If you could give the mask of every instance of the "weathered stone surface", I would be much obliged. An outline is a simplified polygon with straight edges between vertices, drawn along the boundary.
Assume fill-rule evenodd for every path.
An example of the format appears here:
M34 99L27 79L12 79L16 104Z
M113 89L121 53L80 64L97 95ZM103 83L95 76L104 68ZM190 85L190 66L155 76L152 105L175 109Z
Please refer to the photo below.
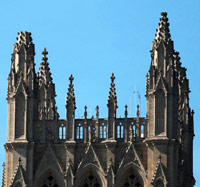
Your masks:
M179 54L175 52L169 29L167 13L162 12L159 27L156 32L156 37L152 44L151 55L152 59L147 77L146 85L147 117L140 117L138 106L137 118L128 118L127 106L125 106L125 118L116 118L117 106L117 99L114 80L115 76L111 74L111 82L108 100L108 118L99 118L99 106L96 107L96 117L88 118L86 105L83 119L75 119L76 102L73 82L74 78L71 74L66 103L66 119L59 119L55 99L56 93L47 58L48 52L44 49L38 76L35 72L35 66L34 59L35 51L30 32L20 32L13 49L11 68L8 80L8 92L7 96L8 106L8 130L7 141L5 145L6 155L6 163L4 167L2 186L7 187L20 187L24 186L33 187L65 187L82 187L86 186L95 187L150 186L166 186L173 187L194 186L195 181L193 175L193 160L192 156L194 131L193 124L193 113L189 106L189 91L188 80L186 76L186 69L181 66Z

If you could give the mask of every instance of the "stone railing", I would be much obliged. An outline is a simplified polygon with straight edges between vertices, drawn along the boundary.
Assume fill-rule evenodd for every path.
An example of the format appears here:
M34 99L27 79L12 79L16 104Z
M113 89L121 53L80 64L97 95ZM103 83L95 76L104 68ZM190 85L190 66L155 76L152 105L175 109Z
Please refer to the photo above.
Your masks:
M96 142L100 142L104 141L108 139L108 130L109 120L104 118L98 119L75 119L74 140L78 143ZM118 118L113 121L115 128L113 134L113 139L119 142L136 141L140 141L146 138L147 134L147 123L145 118ZM68 140L67 135L67 120L59 120L57 121L39 121L35 123L34 134L34 138L36 142L41 142L51 141L58 142L62 143Z

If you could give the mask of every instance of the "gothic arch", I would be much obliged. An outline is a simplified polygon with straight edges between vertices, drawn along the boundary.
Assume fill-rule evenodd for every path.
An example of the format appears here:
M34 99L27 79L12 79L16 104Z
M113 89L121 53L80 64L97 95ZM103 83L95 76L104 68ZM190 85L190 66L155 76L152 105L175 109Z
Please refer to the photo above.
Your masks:
M127 178L129 178L127 177L133 178L133 183L137 183L141 185L138 185L138 187L141 186L141 187L148 186L148 184L145 172L137 165L135 163L131 162L132 163L129 163L123 167L117 172L116 179L116 186L120 187L124 187L125 182L129 182Z
M64 175L61 174L58 170L51 166L47 167L49 168L44 169L41 171L36 172L36 174L34 182L34 187L44 187L42 186L42 185L47 178L52 176L55 184L57 184L57 186L54 187L62 187L65 186L64 183ZM47 186L43 186L45 187L51 187L47 185ZM55 186L52 186L52 187L53 187Z
M47 170L43 175L40 180L37 186L40 187L61 187L61 185L59 179L57 179L56 175L51 170Z
M107 185L104 173L95 165L90 163L86 165L77 172L76 177L75 186L83 187L83 185L88 181L91 176L94 177L92 182L91 187L93 187L93 185L98 184L97 186L100 187L106 187Z
M16 95L16 101L15 106L16 110L14 111L16 111L15 116L16 114L15 119L15 138L19 138L25 135L25 116L26 118L25 111L25 97L23 93L21 92Z

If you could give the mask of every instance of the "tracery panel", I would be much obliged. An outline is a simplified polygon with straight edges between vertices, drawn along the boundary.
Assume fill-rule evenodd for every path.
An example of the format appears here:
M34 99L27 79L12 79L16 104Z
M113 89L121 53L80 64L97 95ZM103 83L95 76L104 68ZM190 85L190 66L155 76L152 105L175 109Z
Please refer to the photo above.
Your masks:
M122 184L122 187L143 187L143 185L141 181L138 176L137 176L132 172L128 174L125 178Z
M49 172L45 175L40 184L39 187L60 187L58 184L56 177L53 175L51 171L47 171Z
M102 187L100 182L98 178L94 175L91 173L89 173L85 178L82 183L81 186L82 187Z

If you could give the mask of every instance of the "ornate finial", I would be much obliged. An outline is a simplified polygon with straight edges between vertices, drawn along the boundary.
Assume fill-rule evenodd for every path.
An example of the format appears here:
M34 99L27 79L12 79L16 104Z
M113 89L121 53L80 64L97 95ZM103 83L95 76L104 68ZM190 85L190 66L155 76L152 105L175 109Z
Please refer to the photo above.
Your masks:
M97 105L95 109L96 111L96 117L98 120L99 116L99 106Z
M5 169L5 165L6 167L5 163L4 161L2 165L3 169Z
M115 79L114 73L112 73L111 77L110 92L109 90L108 105L107 104L108 108L112 102L114 105L115 110L117 107L118 109L117 103L117 99L115 85L114 81Z
M195 112L194 111L193 109L191 113L192 113L192 117L193 116Z
M44 49L42 53L45 57L46 57L46 56L48 53L46 49L46 47L44 47Z
M127 111L128 106L126 104L125 106L125 118L127 118L128 114L128 109Z
M86 120L87 118L87 106L85 104L84 111L84 116Z
M71 74L69 78L70 84L72 84L74 79L73 75Z
M167 17L167 12L161 12L161 16L163 17Z
M43 54L42 60L43 62L47 62L48 58L46 57L48 53L45 47L43 51L42 52L42 56Z
M141 116L140 115L140 108L139 110L140 106L138 104L137 106L137 117Z
M112 73L111 78L111 82L114 83L115 78L114 73Z
M75 111L76 107L75 98L74 91L74 87L73 82L74 78L72 74L71 74L69 78L70 83L69 84L67 96L67 102L66 106L70 106L68 105L73 104L73 108Z

